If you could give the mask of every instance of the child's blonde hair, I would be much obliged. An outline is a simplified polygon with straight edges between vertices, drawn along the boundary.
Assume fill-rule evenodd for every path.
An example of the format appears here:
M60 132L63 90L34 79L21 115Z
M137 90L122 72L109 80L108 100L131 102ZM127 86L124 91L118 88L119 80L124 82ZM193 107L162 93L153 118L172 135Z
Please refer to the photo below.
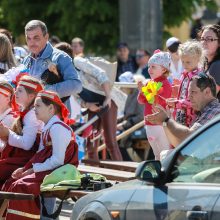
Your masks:
M182 44L180 44L178 51L178 52L180 56L184 55L195 56L199 58L199 66L202 66L204 62L205 58L204 49L202 47L201 43L199 41L195 40L189 40Z

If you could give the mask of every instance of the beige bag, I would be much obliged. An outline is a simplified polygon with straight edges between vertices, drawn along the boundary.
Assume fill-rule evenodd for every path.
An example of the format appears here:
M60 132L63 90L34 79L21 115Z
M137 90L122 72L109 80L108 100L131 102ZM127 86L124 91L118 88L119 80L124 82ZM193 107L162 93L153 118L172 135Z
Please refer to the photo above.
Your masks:
M116 78L117 66L117 62L112 63L108 61L101 57L90 57L88 58L91 63L97 66L105 71L107 76L108 76L110 82L110 86L112 87L114 83Z
M115 87L114 86L117 70L117 62L112 63L108 61L103 58L99 57L90 57L89 60L91 63L97 66L105 71L107 76L108 76L110 82L111 94L112 100L116 103L119 112L123 112L124 110L127 95L119 89Z

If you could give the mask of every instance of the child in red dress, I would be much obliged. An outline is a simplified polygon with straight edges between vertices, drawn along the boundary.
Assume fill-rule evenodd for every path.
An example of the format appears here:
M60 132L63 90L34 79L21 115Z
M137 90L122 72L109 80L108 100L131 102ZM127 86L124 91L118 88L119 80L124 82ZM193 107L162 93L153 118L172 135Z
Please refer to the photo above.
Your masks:
M37 199L30 201L24 201L26 200L18 201L14 200L9 202L6 218L7 220L12 219L23 220L30 219L40 219L40 206L39 202L40 186L45 176L50 173L55 169L65 164L72 164L76 166L78 165L78 147L75 141L75 137L71 129L64 121L66 121L69 112L55 92L42 91L38 95L35 101L35 109L37 118L45 123L41 137L39 149L32 159L22 168L17 169L12 175L12 179L8 180L2 189L11 192L29 193L35 195Z
M0 124L0 138L5 140L7 143L1 153L0 164L0 188L8 178L10 178L13 171L20 167L23 167L30 159L34 155L38 148L39 143L36 143L37 135L41 130L43 126L43 122L39 121L36 117L33 107L34 101L38 92L42 90L43 88L39 81L32 77L28 76L24 76L19 80L15 93L15 100L21 110L18 114L20 115L16 120L12 128L7 127L3 124Z
M16 114L15 113L12 109L12 99L14 94L14 90L12 86L6 81L2 81L1 79L0 84L0 124L2 124L12 130L13 124L16 118ZM2 139L0 139L0 151L1 153L6 145L6 142Z
M148 69L149 75L150 73L151 80L147 82L147 84L152 82L157 83L159 82L162 83L162 88L158 91L158 95L155 96L155 103L160 105L166 108L166 99L171 97L172 89L170 84L167 78L169 73L170 61L170 57L168 53L159 51L159 52L154 53L154 55L149 59L148 64L149 68ZM160 125L154 125L147 121L145 121L145 125L148 140L152 148L156 160L160 160L160 155L161 151L170 149L170 145L162 126ZM153 113L152 108L152 104L148 102L143 92L142 91L142 87L145 86L142 82L139 82L138 85L139 93L138 98L138 102L145 105L144 114L145 116Z

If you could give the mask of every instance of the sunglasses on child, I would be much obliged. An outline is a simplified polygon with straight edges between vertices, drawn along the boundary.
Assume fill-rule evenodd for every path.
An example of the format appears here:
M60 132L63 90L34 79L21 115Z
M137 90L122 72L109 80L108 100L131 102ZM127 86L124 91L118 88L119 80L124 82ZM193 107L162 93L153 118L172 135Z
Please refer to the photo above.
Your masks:
M205 42L210 43L211 42L218 41L218 38L202 38L201 36L200 41L201 42Z

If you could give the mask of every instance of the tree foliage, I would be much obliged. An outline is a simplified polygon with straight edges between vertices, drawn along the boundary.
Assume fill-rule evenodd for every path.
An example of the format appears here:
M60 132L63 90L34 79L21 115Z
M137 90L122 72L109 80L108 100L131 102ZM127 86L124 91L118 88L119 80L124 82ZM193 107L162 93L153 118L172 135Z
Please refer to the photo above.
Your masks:
M43 20L47 25L51 36L52 35L56 35L64 41L70 42L73 37L80 37L84 39L86 43L87 52L92 52L110 54L115 50L115 45L119 38L119 11L118 0L73 0L39 0L35 1L23 0L0 0L3 16L3 20L0 21L3 25L7 25L6 27L12 31L15 37L24 33L24 26L29 20L36 19Z
M45 21L49 29L50 35L56 35L64 41L70 42L72 38L77 36L85 39L87 52L94 52L98 54L113 54L115 51L115 46L119 39L119 0L39 0L35 1L25 0L0 0L0 25L12 31L14 36L16 37L24 33L24 26L29 20L38 19ZM180 25L182 21L190 18L195 9L195 1L199 6L204 4L207 6L216 9L214 0L163 0L163 6L164 24L169 27Z
M163 19L164 24L168 27L178 26L181 25L182 22L187 20L191 18L191 15L195 12L196 8L196 5L201 6L205 6L211 10L216 11L217 11L217 6L215 1L213 0L163 0L163 10L164 14Z

